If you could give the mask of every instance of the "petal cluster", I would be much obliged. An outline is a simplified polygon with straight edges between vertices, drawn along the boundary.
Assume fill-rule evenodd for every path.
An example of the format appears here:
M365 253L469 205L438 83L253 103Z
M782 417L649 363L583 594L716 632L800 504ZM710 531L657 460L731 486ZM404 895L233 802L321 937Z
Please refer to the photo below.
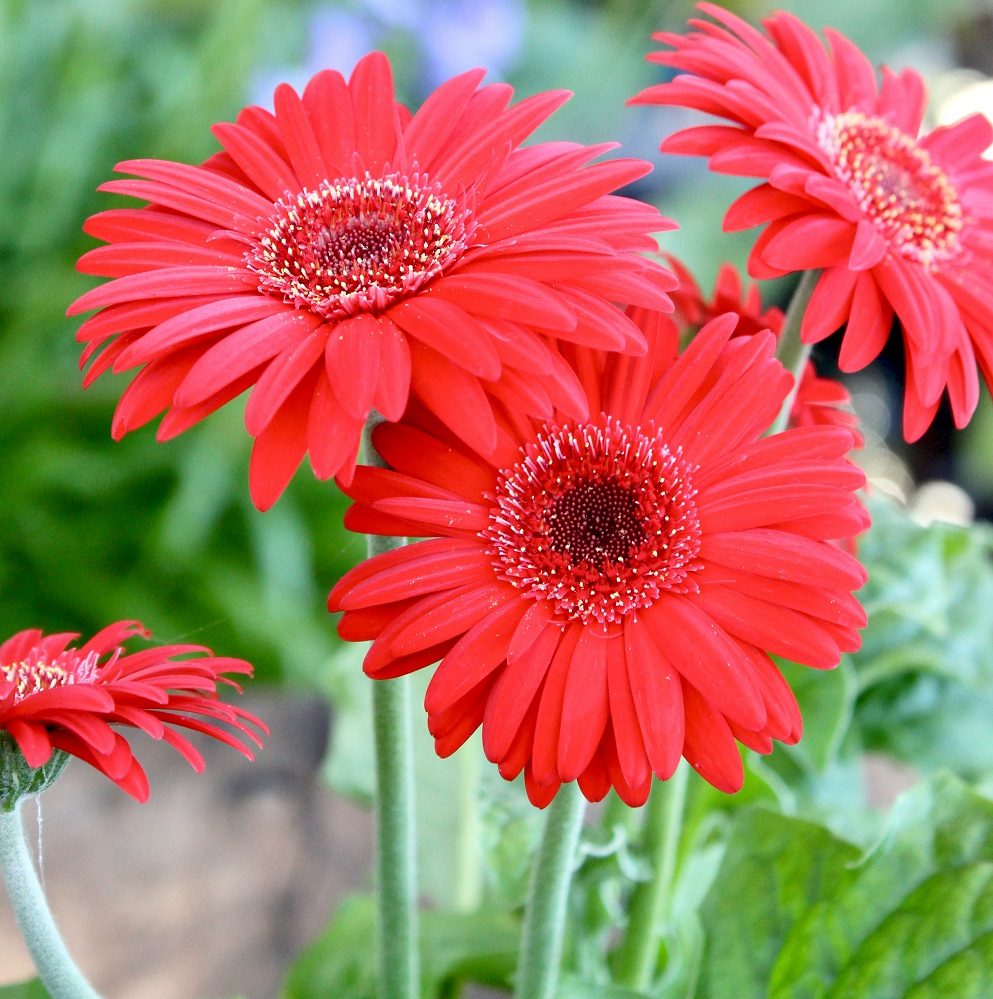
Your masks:
M693 276L681 261L669 254L667 258L679 282L679 288L670 295L675 307L672 319L681 337L694 333L707 322L727 312L734 312L739 317L734 336L745 336L768 330L780 338L785 322L785 314L775 306L764 310L758 286L753 282L744 285L736 268L730 263L721 264L712 295L708 300ZM851 396L845 387L835 379L819 376L813 361L808 361L803 370L789 417L789 426L834 425L850 428L855 440L855 447L862 447L864 439L858 428L858 418L851 408Z
M567 351L594 417L583 421L559 411L546 421L498 413L500 446L492 456L474 451L422 409L375 429L374 444L389 468L359 468L346 490L355 501L345 518L351 530L424 538L361 564L339 582L328 599L344 639L372 642L363 667L372 678L394 677L437 663L424 701L438 753L448 756L481 726L484 751L508 780L523 772L530 800L544 806L564 782L577 780L588 799L600 799L612 785L630 805L644 803L653 773L667 779L683 756L715 787L734 792L744 780L738 742L761 752L801 737L800 711L770 652L820 669L836 666L842 652L857 649L865 615L852 593L866 578L857 559L828 542L860 533L868 519L855 494L865 477L846 457L854 437L840 426L807 426L764 438L790 388L791 378L774 357L775 337L768 332L733 338L737 317L729 314L707 324L680 355L675 325L657 313L632 310L648 341L649 356L638 359L588 348Z
M136 799L143 801L149 796L148 781L127 740L112 725L135 727L175 747L198 772L204 768L203 756L180 730L197 731L227 744L252 757L247 741L262 746L258 732L266 733L264 724L245 710L220 701L217 691L221 682L237 687L224 673L251 675L252 667L242 660L214 657L206 647L192 645L165 645L127 654L121 644L134 635L149 636L137 621L121 621L108 626L78 648L70 644L80 636L69 633L46 635L35 629L22 631L0 644L0 730L11 735L30 768L47 764L54 750L61 750L95 767Z
M796 17L780 11L764 21L764 33L719 7L704 3L699 7L714 20L693 20L690 33L655 35L670 48L648 58L681 72L671 81L647 88L634 101L692 107L732 123L703 125L679 131L662 143L663 151L707 156L714 171L763 179L729 207L724 226L732 231L765 224L753 248L748 268L753 277L769 278L800 270L822 270L803 322L803 340L816 343L844 325L839 364L844 371L859 370L878 355L898 320L908 358L903 430L908 440L918 439L930 423L946 389L957 426L967 424L979 396L977 365L988 383L993 379L993 165L981 157L993 140L993 127L981 114L920 135L926 100L921 76L910 70L877 74L863 53L843 35L825 30L826 44Z
M120 399L112 429L116 438L164 413L157 435L170 439L250 387L245 426L254 439L250 476L252 499L263 510L276 500L306 454L319 478L352 475L364 422L371 410L398 420L411 393L469 445L485 453L497 447L492 397L546 416L555 406L586 418L579 384L552 345L558 340L638 353L645 349L640 333L615 303L666 309L673 276L641 253L657 249L651 233L673 227L656 209L611 193L650 170L645 162L625 159L592 162L612 147L561 142L520 145L569 95L545 92L510 106L511 89L503 84L480 86L483 71L465 73L438 87L414 116L396 101L389 63L382 54L361 59L349 81L330 69L314 76L301 95L286 84L275 90L274 113L252 106L213 130L224 150L197 166L141 158L117 165L135 178L110 181L101 189L146 200L146 207L106 210L88 220L85 231L108 244L84 254L79 269L113 279L76 300L69 313L100 310L80 326L86 385L106 371L140 370Z

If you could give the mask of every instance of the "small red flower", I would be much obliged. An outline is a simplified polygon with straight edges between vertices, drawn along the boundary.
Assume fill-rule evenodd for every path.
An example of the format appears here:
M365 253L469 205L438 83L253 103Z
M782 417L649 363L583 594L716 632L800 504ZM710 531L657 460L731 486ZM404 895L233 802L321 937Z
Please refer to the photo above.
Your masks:
M205 767L201 754L177 729L195 730L232 746L251 759L252 753L242 740L262 744L252 726L267 733L266 725L249 713L217 699L218 682L240 688L223 673L251 675L252 665L238 659L212 657L209 649L194 645L165 645L125 655L122 643L132 635L150 636L137 621L122 621L109 625L78 649L69 645L79 635L66 633L45 636L37 629L21 631L0 644L0 734L9 733L30 767L40 767L50 760L53 750L61 750L90 764L139 801L148 800L149 788L145 773L133 755L128 741L110 726L118 724L134 727L175 747L199 773ZM200 652L206 655L175 659Z
M673 277L641 253L658 249L650 233L673 227L655 208L610 193L652 169L639 159L589 163L612 147L556 142L520 145L569 96L565 92L542 93L508 108L512 90L502 83L479 87L484 72L472 71L444 83L413 116L395 100L389 62L378 52L360 60L349 82L330 69L314 76L301 96L285 83L275 90L275 114L253 106L213 130L224 149L199 167L148 159L123 162L116 169L145 179L111 181L101 189L148 200L146 208L107 210L87 220L86 231L109 244L82 256L79 269L115 279L79 297L69 313L101 309L80 327L87 385L102 373L142 367L118 405L112 429L117 438L165 411L157 436L170 439L252 386L244 421L254 440L250 477L252 498L263 509L275 502L307 452L316 476L349 478L359 449L361 428L371 410L399 420L411 392L471 446L485 452L497 446L490 396L540 415L555 405L582 419L584 401L574 376L552 345L556 339L637 353L645 349L640 333L613 301L666 309Z
M926 101L923 80L914 71L882 71L881 85L867 57L842 35L826 30L827 48L810 28L784 11L764 20L764 34L718 6L702 3L699 8L719 23L695 19L687 36L663 33L654 37L672 48L647 58L683 72L672 81L647 88L634 101L691 107L731 121L733 125L703 125L678 132L662 143L663 151L708 156L711 170L765 180L731 205L724 224L730 231L767 224L753 247L748 269L753 278L769 278L800 270L823 270L801 325L804 342L817 342L845 325L839 363L842 371L858 371L878 355L898 318L908 357L903 430L908 440L916 440L929 425L946 388L957 426L967 424L979 397L977 363L988 383L993 382L993 165L981 157L993 139L993 127L981 114L919 136Z
M508 780L523 771L530 800L544 806L564 781L578 780L586 797L597 800L613 785L628 804L644 803L653 773L668 779L682 755L713 785L729 793L740 788L744 772L736 740L761 752L801 737L800 709L768 652L819 668L836 666L842 651L857 649L865 614L851 592L866 580L858 560L827 542L861 532L868 520L854 494L865 476L844 457L853 444L851 432L836 426L802 427L765 438L792 381L774 356L775 338L767 332L731 340L736 317L728 315L707 324L678 358L675 327L656 313L635 312L649 342L649 357L634 358L582 348L569 352L595 418L580 421L558 411L548 422L502 414L499 451L490 459L475 453L422 409L414 406L401 423L379 425L373 442L391 469L359 468L347 491L354 500L345 525L356 531L426 538L360 564L330 594L329 609L343 612L338 631L347 640L372 640L363 668L373 678L391 678L438 662L424 701L439 755L452 754L481 724L484 751Z
M737 313L739 320L733 336L750 335L768 329L779 338L785 322L785 314L776 307L763 310L758 286L753 282L744 285L736 268L728 262L720 266L712 298L707 301L693 276L682 262L668 254L667 259L679 282L679 288L670 294L675 308L672 318L680 335L693 333L707 322L727 312ZM789 426L836 425L851 429L857 447L864 446L864 439L858 428L858 418L851 410L851 396L845 387L834 379L819 376L811 360L805 366L789 417Z

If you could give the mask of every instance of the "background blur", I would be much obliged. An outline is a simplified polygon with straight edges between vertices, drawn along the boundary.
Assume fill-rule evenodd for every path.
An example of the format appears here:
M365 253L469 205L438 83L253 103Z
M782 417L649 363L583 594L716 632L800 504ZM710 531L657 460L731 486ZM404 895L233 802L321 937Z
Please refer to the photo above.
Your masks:
M150 426L112 443L110 419L128 376L104 376L85 393L81 390L75 327L64 315L67 305L95 281L74 271L74 260L95 243L80 230L86 216L125 201L95 192L119 160L142 156L199 163L217 149L208 129L249 103L268 104L275 84L285 79L299 87L324 66L348 72L364 52L381 47L392 59L400 98L414 106L445 77L479 64L516 87L519 96L563 86L576 94L539 137L621 142L627 154L653 159L657 170L630 193L653 202L683 227L663 244L686 261L707 290L722 259L743 265L752 234L721 234L722 212L745 184L705 173L704 163L657 155L659 139L688 121L681 111L624 107L624 100L660 78L660 67L643 63L652 30L681 28L693 9L685 0L367 0L348 4L263 0L0 0L0 636L28 627L89 633L118 618L139 618L161 642L192 641L253 661L269 698L306 706L299 711L273 708L273 717L317 731L298 764L316 774L328 714L312 708L330 698L342 717L364 697L354 657L340 650L324 604L329 586L363 554L363 541L341 530L342 497L303 468L275 508L260 515L248 501L247 464L250 445L237 401L168 444L157 444ZM781 4L818 28L827 22L850 36L877 62L918 67L930 81L934 114L959 116L983 99L985 74L993 71L993 4L976 0L834 0L794 0ZM885 455L900 489L913 479L950 478L962 484L986 514L993 508L993 415L987 395L968 430L953 437L943 421L913 450L902 446L888 378L902 363L893 355L849 383L867 427L871 453ZM361 721L337 727L337 758L330 768L341 790L363 794ZM258 971L247 966L242 980L224 987L264 999ZM764 3L727 3L753 22L767 10ZM788 286L765 290L768 303L787 296ZM55 845L60 835L53 818L45 832ZM833 342L818 357L830 369ZM905 474L889 455L891 449L908 466Z

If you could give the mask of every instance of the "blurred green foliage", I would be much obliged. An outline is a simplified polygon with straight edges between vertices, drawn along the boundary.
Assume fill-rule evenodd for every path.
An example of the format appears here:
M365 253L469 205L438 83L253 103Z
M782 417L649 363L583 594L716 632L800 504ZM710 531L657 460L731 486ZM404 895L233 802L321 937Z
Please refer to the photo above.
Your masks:
M4 2L0 8L0 144L5 156L0 199L0 453L0 631L5 636L26 627L91 633L113 619L139 618L161 642L189 640L253 660L261 677L308 681L324 666L334 641L324 605L327 587L361 555L362 544L341 530L342 499L334 488L302 473L281 503L263 518L247 498L247 460L251 444L236 404L172 443L156 444L153 428L144 428L116 444L109 439L110 417L127 377L106 376L84 393L81 389L74 321L65 319L65 308L94 281L75 273L74 261L95 242L80 231L85 217L117 202L95 190L119 160L141 154L197 163L217 149L208 127L235 115L245 102L248 83L272 24L302 11L294 6L235 0L206 4L151 2Z
M161 641L193 640L253 661L264 679L316 685L338 703L337 748L328 768L338 788L367 801L371 788L366 683L359 670L360 649L340 649L323 603L329 586L363 554L363 541L342 531L342 496L303 469L274 509L262 516L247 499L249 442L236 403L168 444L156 444L152 427L110 442L111 413L127 379L106 376L82 393L69 302L94 283L74 271L75 259L93 244L80 230L86 216L120 202L95 192L120 159L142 155L197 163L217 149L208 127L233 116L252 97L254 73L302 61L314 6L290 0L47 0L0 0L0 460L0 638L26 627L91 632L118 618L140 618ZM828 895L879 920L838 926L836 948L909 946L892 928L917 912L952 903L942 879L951 855L970 868L978 898L986 898L988 804L940 777L896 816L889 838L856 869L848 866L885 822L867 806L856 756L866 748L886 750L926 770L948 767L971 779L993 770L989 722L993 703L991 538L986 529L920 528L891 507L879 507L862 552L874 575L864 595L872 615L863 650L829 674L783 665L804 709L806 736L796 748L778 747L770 759L747 754L745 790L730 799L695 779L688 795L678 878L662 945L668 960L652 994L675 997L764 994L792 995L783 969L806 948ZM540 816L482 760L475 741L447 762L435 758L420 709L415 709L424 894L441 907L485 905L472 919L437 912L427 922L426 994L454 994L465 978L504 983ZM678 29L692 12L690 2L532 0L522 51L509 74L520 95L566 85L577 94L541 135L587 142L621 140L629 154L650 157L674 122L654 111L622 110L624 99L660 78L658 68L642 63L651 29ZM623 931L627 893L645 873L639 814L608 807L602 825L587 831L571 911L573 938L562 996L633 996L608 984L603 946ZM722 259L743 260L751 237L721 234L720 218L739 185L681 160L660 166L658 186L641 190L684 227L667 240L708 286ZM829 18L878 60L894 58L900 44L947 29L968 3L885 2L783 3L819 27ZM316 982L347 987L340 995L368 995L369 905L360 898L348 905L290 975L286 995L310 996ZM416 57L409 37L395 31L384 36L404 99L417 100ZM927 861L915 845L939 828L952 846L980 829L983 847L966 857L946 851ZM872 872L913 869L917 893L897 897ZM937 950L955 943L941 926L913 952L949 973ZM725 966L732 955L747 955L751 994L728 987ZM820 954L824 982L845 984L834 956ZM851 995L876 995L867 965ZM730 6L752 19L765 8L741 1ZM0 994L27 997L42 993L18 985ZM980 945L963 937L963 961Z

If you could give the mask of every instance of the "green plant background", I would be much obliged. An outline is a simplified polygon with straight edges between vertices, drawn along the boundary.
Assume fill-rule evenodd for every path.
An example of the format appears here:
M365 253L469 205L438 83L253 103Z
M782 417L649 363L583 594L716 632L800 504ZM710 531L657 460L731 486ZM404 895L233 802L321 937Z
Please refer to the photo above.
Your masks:
M260 681L316 691L331 697L339 715L329 777L339 790L367 801L372 780L361 651L338 644L324 601L331 584L363 555L363 542L341 529L341 494L302 469L282 499L264 516L252 508L247 491L248 438L237 402L173 441L157 445L152 426L112 443L109 423L127 376L105 376L83 393L69 303L95 282L74 272L75 259L94 243L80 229L88 214L125 202L96 192L118 160L143 155L198 163L217 149L208 127L234 116L260 84L302 63L313 4L256 0L0 1L0 636L28 627L89 633L118 618L140 618L161 642L196 641L254 661ZM871 619L863 650L827 674L783 664L805 711L805 740L764 759L748 753L746 790L728 799L698 781L690 785L679 875L660 946L660 973L651 995L697 999L838 995L871 996L989 995L992 805L959 779L983 790L993 772L993 576L990 528L921 527L881 500L861 553L872 575L863 597ZM426 926L425 995L453 995L463 978L506 985L539 816L469 748L448 762L435 759L418 712L418 779L422 800L423 890L439 907ZM663 123L657 114L622 109L624 99L659 76L641 61L653 28L679 29L691 12L688 3L531 1L523 45L508 75L522 95L566 85L577 95L542 135L584 141L620 140L636 155L653 155ZM604 945L621 933L630 887L647 875L639 818L613 805L587 833L573 897L564 997L628 999L638 994L612 985ZM666 245L685 257L707 286L722 259L744 262L750 236L721 234L719 218L740 184L668 162L659 164L657 186L640 189L683 227ZM969 15L971 4L848 0L831 5L830 22L851 35L876 60L949 58L951 30ZM369 904L363 897L348 903L287 978L287 999L319 994L368 997ZM868 808L859 757L867 750L889 753L929 777L891 817ZM961 441L961 469L977 488L989 482L990 407L985 396L981 412ZM404 100L419 100L417 37L396 29L384 37ZM824 4L799 0L785 5L818 27L828 18ZM830 947L818 949L814 928L834 919ZM916 956L912 980L885 955ZM899 928L914 917L926 928L911 940ZM798 986L800 968L817 968L817 979ZM754 20L759 5L738 3L734 8ZM450 917L452 907L475 910L474 917ZM3 995L33 996L28 985Z

